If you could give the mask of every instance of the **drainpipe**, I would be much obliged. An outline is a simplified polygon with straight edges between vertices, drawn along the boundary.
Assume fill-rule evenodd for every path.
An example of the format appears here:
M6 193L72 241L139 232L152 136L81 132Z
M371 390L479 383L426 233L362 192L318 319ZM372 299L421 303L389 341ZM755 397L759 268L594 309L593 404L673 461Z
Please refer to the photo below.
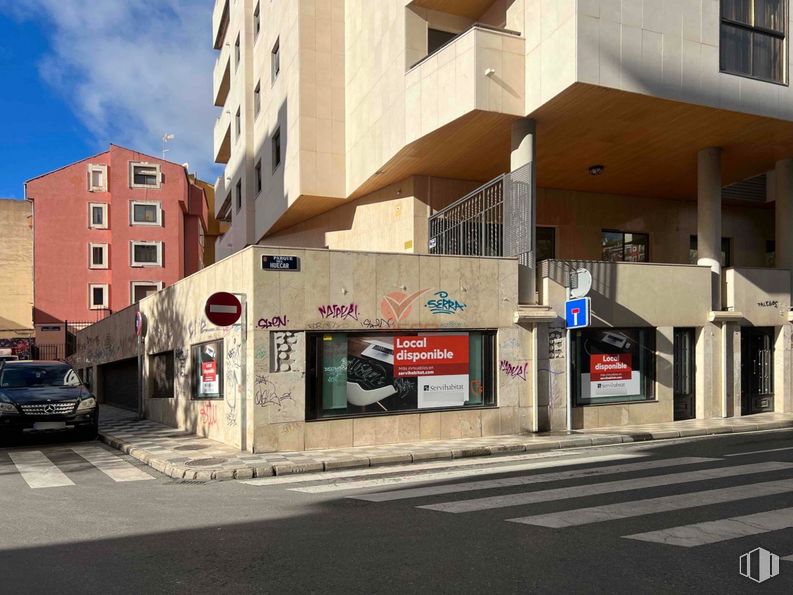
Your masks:
M721 374L722 410L722 418L728 418L728 398L727 375L727 350L728 328L728 324L724 321L721 326L722 333L721 342Z

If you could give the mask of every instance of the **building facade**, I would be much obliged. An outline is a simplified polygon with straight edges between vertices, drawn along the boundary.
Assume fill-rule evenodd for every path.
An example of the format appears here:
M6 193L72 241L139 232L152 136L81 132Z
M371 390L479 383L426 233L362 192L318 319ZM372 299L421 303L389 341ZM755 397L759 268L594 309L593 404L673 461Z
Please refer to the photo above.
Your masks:
M244 440L215 435L243 448L278 450L412 440L416 435L399 429L435 415L447 420L448 436L572 429L793 411L791 280L793 264L793 92L789 86L791 13L788 0L577 0L383 0L265 2L261 0L217 0L213 14L214 102L221 110L215 128L215 158L226 170L216 183L216 214L231 225L216 243L219 258L258 243L280 248L248 248L231 260L252 259L252 280L255 311L243 326L259 338L244 345L244 394L215 384L216 367L203 379L201 330L217 339L199 312L172 374L166 357L159 364L166 379L184 375L223 401L224 418L193 388L148 406L147 414L195 430L206 418L233 427L238 399L267 410ZM402 386L397 350L429 348L428 357L457 352L457 338L423 339L449 329L467 338L468 380L443 379L448 387L463 386L467 397L435 400L408 394L409 412L390 401ZM318 280L309 288L294 271L268 268L270 255L329 259L329 269L305 266ZM80 366L112 365L116 333L106 339L90 335ZM567 329L567 297L583 294L589 299L590 318L585 328ZM386 363L395 367L384 383L363 386L355 375ZM440 319L400 319L409 298ZM215 284L191 295L234 286L230 272L218 266ZM373 282L378 290L362 304L348 297ZM498 409L499 426L484 412L473 422L470 406ZM189 399L189 414L181 417L179 398ZM476 374L493 369L492 384ZM151 346L147 358L169 346ZM417 385L432 393L433 381ZM305 306L302 314L281 309Z
M0 227L3 231L3 240L0 244L0 318L0 349L13 351L24 355L29 352L30 339L34 334L32 317L33 299L33 227L31 202L22 200L0 199Z
M204 244L210 218L206 193L183 166L111 144L109 150L30 180L26 184L26 196L33 204L34 230L34 320L41 339L46 342L49 331L56 343L64 329L56 328L62 321L91 322L124 308L204 267Z

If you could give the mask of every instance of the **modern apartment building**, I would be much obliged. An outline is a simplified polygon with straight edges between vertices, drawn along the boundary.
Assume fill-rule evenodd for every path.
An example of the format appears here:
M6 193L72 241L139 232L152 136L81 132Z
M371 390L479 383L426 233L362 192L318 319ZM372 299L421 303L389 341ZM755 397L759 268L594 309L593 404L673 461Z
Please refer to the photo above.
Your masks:
M31 203L27 201L8 199L0 199L0 227L3 231L3 238L0 242L0 349L15 350L28 347L28 339L33 336L32 310L33 300L33 227Z
M118 311L204 267L204 245L211 219L206 193L200 182L181 165L111 144L109 150L26 181L26 196L33 204L34 234L34 321L39 335L46 337L48 331L60 334L64 330L55 324L63 321L92 322Z
M281 387L262 401L270 424L303 424L261 431L268 450L415 439L410 413L418 414L420 435L438 419L443 437L615 425L793 411L791 272L793 265L793 93L789 85L789 0L381 0L290 1L216 0L213 14L214 102L220 109L214 132L215 159L226 167L216 184L216 215L231 226L217 241L218 258L254 244L280 247L245 251L232 260L253 267L254 317L256 378L243 387L250 401L260 378ZM466 379L443 380L462 391L447 402L427 397L435 381L419 383L416 397L397 376L398 350L437 342L430 354L463 351L469 362ZM591 275L589 326L568 331L564 313L580 269ZM231 433L239 395L220 391ZM394 365L383 386L355 374ZM189 331L172 347L174 354L202 348ZM200 399L199 367L194 381L173 398ZM328 281L308 283L307 271L327 269ZM288 430L304 437L288 445L275 438ZM488 316L509 309L512 324ZM451 336L429 340L408 338L439 333ZM390 260L376 253L414 253ZM270 409L272 395L288 400Z

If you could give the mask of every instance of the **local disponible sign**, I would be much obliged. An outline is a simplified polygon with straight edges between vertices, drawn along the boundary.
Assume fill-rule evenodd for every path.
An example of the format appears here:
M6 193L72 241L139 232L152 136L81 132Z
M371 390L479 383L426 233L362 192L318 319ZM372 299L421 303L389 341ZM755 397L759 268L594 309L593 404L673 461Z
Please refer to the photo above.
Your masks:
M606 397L638 394L640 390L639 373L633 370L631 354L591 354L590 359L590 370L587 379L585 374L584 382L588 381L591 397Z
M300 271L300 261L299 257L293 256L269 255L262 255L261 260L263 270L286 271Z
M462 406L468 398L469 390L469 338L467 334L451 335L398 336L394 338L394 377L417 377L418 409L457 406Z
M212 345L206 345L201 348L200 361L200 379L199 394L202 396L213 396L219 394L219 381L218 366L216 346Z

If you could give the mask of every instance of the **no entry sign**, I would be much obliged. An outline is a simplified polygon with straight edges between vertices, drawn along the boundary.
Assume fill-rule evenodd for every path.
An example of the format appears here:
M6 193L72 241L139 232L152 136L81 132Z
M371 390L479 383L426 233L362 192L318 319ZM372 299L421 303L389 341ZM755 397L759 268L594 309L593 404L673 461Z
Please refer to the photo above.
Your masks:
M242 307L240 302L237 297L230 293L224 292L218 292L213 294L207 299L205 307L205 315L209 321L218 326L230 326L236 323L240 318L242 311Z

